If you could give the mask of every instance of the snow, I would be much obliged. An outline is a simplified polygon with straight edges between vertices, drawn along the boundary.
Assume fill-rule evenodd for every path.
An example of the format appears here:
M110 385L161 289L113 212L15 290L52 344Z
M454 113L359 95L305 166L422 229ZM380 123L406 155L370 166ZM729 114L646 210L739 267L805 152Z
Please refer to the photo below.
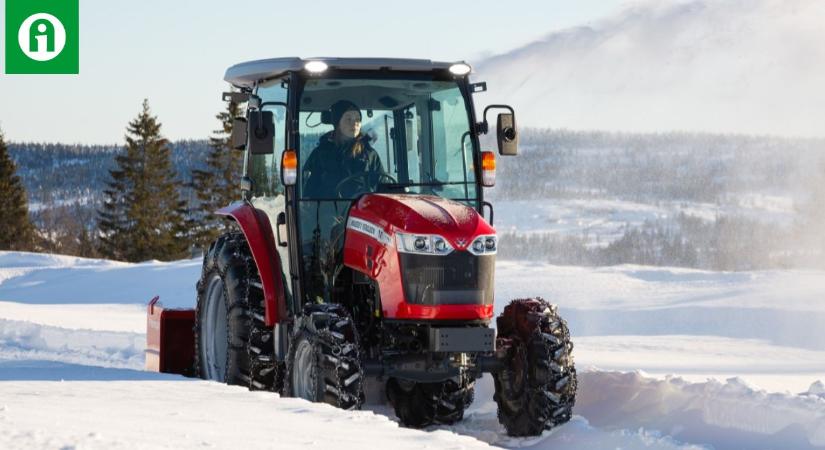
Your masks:
M36 316L38 324L54 326L70 330L103 330L121 332L145 333L146 323L144 315L146 310L145 306L141 304L108 304L104 303L90 304L31 304L0 301L0 309L3 319L18 321L27 321Z
M825 3L819 0L647 0L630 2L624 10L603 20L564 30L555 31L535 42L474 64L476 79L487 81L491 93L476 102L482 108L503 98L517 110L520 124L541 127L632 131L697 130L728 133L768 134L794 136L822 136L822 124L816 117L822 117L825 93L818 84L825 74L825 48L821 44L824 38Z
M79 205L88 205L94 203L97 199L90 195L78 195L72 196L65 197L48 202L30 201L28 205L29 212L37 212L47 210L55 207ZM75 165L73 164L64 164L67 165Z
M825 378L825 351L775 345L766 340L752 339L736 339L713 336L679 335L636 336L628 335L607 336L577 336L575 340L576 348L576 361L580 368L597 367L602 370L613 370L624 371L634 368L654 377L661 379L676 372L687 381L702 382L710 378L722 380L732 377L738 377L762 388L777 392L799 392L810 391L811 380L820 377Z
M276 446L280 448L482 448L489 445L512 448L749 449L825 447L825 314L825 273L814 271L719 272L635 266L585 268L507 261L497 263L497 312L509 298L539 295L558 303L572 330L580 382L576 415L570 423L535 438L509 438L497 421L491 376L484 376L477 384L476 400L463 422L453 426L435 426L422 431L399 428L387 404L371 404L355 412L203 381L142 371L145 336L145 303L156 294L166 306L192 307L195 283L200 273L200 260L132 264L52 255L0 251L0 448L231 448Z
M794 205L793 197L767 194L747 193L724 199L720 204L700 202L676 201L660 201L655 204L616 199L598 198L515 200L500 199L495 202L496 229L500 232L514 232L520 235L541 234L547 233L588 239L590 245L605 246L623 236L627 228L639 228L647 222L666 222L682 213L711 223L721 216L746 218L789 227L797 215Z
M196 259L173 263L151 261L139 264L131 264L66 256L0 252L0 299L31 304L95 304L106 303L129 304L144 304L155 295L160 295L167 306L190 307L192 302L192 292L200 271L201 261ZM20 263L14 263L14 255L22 255Z
M422 432L400 428L388 418L368 411L344 412L325 404L315 404L295 399L279 399L276 394L247 391L242 388L134 371L104 369L88 372L81 366L59 364L39 367L62 378L62 382L29 381L28 371L16 370L27 379L3 381L0 387L0 446L7 449L56 448L112 449L121 448L317 448L362 449L389 443L396 449L460 449L489 448L484 442L447 431Z
M711 308L716 313L733 309L740 313L772 310L779 314L795 318L798 312L807 315L825 313L825 280L823 272L814 270L778 270L743 272L719 272L682 268L653 267L630 265L592 268L509 261L498 261L497 266L497 296L501 298L534 295L539 291L546 298L560 304L561 309L592 310L647 311L654 310L663 315L680 308Z
M591 372L582 374L576 412L586 417L592 425L640 426L669 431L672 437L702 444L712 444L718 448L793 448L800 445L825 446L825 400L813 397L768 393L757 389L737 378L731 378L723 382L712 380L702 383L690 383L678 378L655 380L645 377L640 373ZM618 408L604 408L604 404L621 406Z
M139 333L93 330L73 330L28 322L0 319L0 360L19 361L41 360L66 362L76 364L118 368L141 369L144 365L145 332ZM93 321L98 319L91 315Z
M812 383L810 387L806 393L808 394L820 396L825 396L825 383L824 385L822 381L817 381L813 383Z

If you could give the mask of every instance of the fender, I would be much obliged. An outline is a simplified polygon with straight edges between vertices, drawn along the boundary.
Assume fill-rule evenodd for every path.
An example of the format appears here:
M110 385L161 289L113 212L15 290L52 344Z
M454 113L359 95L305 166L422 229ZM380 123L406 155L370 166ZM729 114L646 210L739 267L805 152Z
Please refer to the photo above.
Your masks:
M270 221L264 212L246 203L235 203L214 212L218 215L232 218L237 222L245 237L260 275L265 303L265 324L271 327L287 318L284 288L282 281L282 270L280 258L276 251L275 242Z

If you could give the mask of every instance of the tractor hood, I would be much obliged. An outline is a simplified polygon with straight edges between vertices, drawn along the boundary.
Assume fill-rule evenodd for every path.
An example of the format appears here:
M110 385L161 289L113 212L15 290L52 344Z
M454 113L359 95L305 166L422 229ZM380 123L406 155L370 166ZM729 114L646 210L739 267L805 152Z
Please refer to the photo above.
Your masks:
M487 223L481 215L471 207L458 202L431 195L368 194L361 197L350 210L350 216L368 221L379 226L391 236L396 231L419 234L435 234L444 237L456 249L465 250L477 235L495 235L495 229Z

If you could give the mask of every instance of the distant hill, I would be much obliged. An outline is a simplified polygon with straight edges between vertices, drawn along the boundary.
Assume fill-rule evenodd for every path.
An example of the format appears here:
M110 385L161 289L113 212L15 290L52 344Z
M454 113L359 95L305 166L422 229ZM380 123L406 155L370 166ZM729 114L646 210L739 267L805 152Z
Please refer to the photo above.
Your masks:
M825 240L820 238L823 221L820 205L825 201L825 139L797 139L699 133L616 133L524 128L520 136L520 156L498 158L496 187L484 190L496 209L495 223L502 235L502 258L527 258L560 264L603 265L626 263L681 266L729 270L805 266L825 267ZM11 143L10 149L29 194L32 217L45 236L62 243L76 234L81 226L91 230L117 147ZM202 166L209 148L206 141L172 142L174 164L181 180L188 183L192 168ZM191 189L183 187L183 198L193 202ZM58 251L76 251L64 246Z
M682 201L719 203L729 196L750 193L772 193L790 197L800 203L805 201L812 187L823 181L825 157L825 139L797 139L681 132L652 134L636 133L591 132L528 128L522 131L520 138L521 155L514 157L499 157L497 187L489 190L493 197L502 199L591 198L619 198L641 202Z
M666 201L675 200L715 202L730 194L754 191L783 193L804 199L806 188L819 177L819 163L825 159L825 139L794 139L696 133L662 133L656 134L595 132L525 128L520 135L521 153L518 157L500 157L498 185L487 193L501 199L592 197L609 197L640 201ZM9 151L16 163L34 210L49 202L70 202L97 203L106 184L118 147L31 143L9 143ZM188 182L193 168L202 168L209 149L207 140L171 142L173 162L181 180Z
M31 208L38 209L49 203L59 203L80 202L84 204L95 205L102 197L102 192L109 178L109 170L114 167L114 156L123 148L116 146L84 145L71 145L55 143L19 143L11 142L9 146L10 155L16 162L19 172L27 191ZM209 149L208 140L189 140L171 142L173 164L182 181L189 182L192 168L202 168Z
M593 24L550 33L541 40L474 64L475 79L488 81L490 92L478 96L478 103L512 103L521 124L542 127L650 132L673 130L825 137L822 119L825 114L825 89L821 89L825 71L825 2L818 0L651 0L637 3L614 16Z

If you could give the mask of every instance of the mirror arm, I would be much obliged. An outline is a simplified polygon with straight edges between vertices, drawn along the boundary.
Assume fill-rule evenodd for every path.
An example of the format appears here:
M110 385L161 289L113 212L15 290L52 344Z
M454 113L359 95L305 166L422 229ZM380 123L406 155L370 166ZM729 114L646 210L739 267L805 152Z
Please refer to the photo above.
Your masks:
M238 104L246 102L249 100L249 93L241 92L236 92L233 91L229 92L222 92L222 100L232 102Z
M261 99L257 95L253 94L249 91L242 91L238 92L234 91L228 92L222 92L222 101L229 101L238 104L244 103L252 100L252 106L259 104Z
M490 109L498 108L499 109L506 109L513 115L515 115L514 109L511 106L503 104L492 104L485 107L482 116L483 121L477 124L477 132L480 134L485 134L489 131L489 127L487 119L487 114Z
M287 103L278 101L267 101L269 102L264 102L259 105L259 109L262 109L267 106L283 106L284 108L288 108L288 107Z

